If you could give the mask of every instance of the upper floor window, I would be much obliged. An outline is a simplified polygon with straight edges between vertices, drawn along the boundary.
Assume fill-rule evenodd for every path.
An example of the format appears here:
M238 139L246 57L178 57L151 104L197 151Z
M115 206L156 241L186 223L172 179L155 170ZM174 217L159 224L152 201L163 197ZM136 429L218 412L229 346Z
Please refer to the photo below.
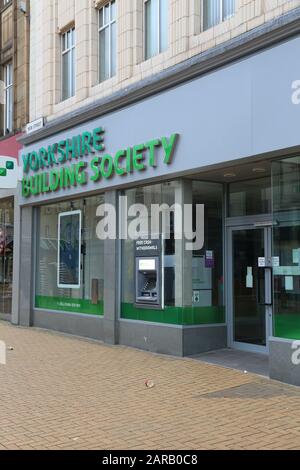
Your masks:
M145 58L146 60L166 50L168 46L168 0L145 0Z
M235 14L235 0L203 0L203 30L206 30L226 20Z
M62 34L62 100L65 100L75 95L75 29L74 27Z
M9 63L4 66L4 93L5 97L4 112L4 134L7 134L13 131L13 68L12 63Z
M116 58L117 54L116 43L116 2L114 0L109 2L99 10L99 78L100 82L112 77L116 74Z

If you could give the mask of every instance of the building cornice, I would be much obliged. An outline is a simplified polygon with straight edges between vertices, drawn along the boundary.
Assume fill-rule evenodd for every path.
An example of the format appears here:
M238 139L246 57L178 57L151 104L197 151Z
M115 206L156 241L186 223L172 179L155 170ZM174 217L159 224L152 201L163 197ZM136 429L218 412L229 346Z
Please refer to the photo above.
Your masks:
M157 74L150 76L104 98L97 99L90 104L82 106L77 110L54 119L49 122L40 130L29 135L24 135L18 140L21 144L28 145L62 131L67 130L83 123L133 104L153 95L198 77L204 74L266 48L300 34L300 7L299 7L252 30L193 57L177 64Z

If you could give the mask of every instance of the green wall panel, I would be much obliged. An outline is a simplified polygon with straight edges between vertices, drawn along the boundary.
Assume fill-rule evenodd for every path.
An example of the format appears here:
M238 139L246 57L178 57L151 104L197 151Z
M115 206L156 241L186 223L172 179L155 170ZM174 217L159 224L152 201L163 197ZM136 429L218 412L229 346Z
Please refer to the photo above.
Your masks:
M104 311L103 302L99 302L97 305L91 304L91 300L76 299L61 297L36 296L35 301L35 307L48 310L52 310L63 311L72 313L96 315L102 316Z
M159 310L143 308L139 308L132 304L122 303L121 310L121 318L126 319L152 322L169 324L184 325L211 324L216 324L225 323L225 307L170 307L166 306L164 310Z
M121 318L126 319L178 325L216 324L225 323L225 311L224 307L167 307L163 310L150 309L144 308L137 308L134 304L123 303L121 310ZM99 302L98 305L92 305L89 300L56 297L36 296L35 303L35 307L48 310L53 310L77 313L103 316L104 309L103 302Z
M274 336L277 337L295 340L300 339L300 313L295 313L293 314L278 314L274 316Z

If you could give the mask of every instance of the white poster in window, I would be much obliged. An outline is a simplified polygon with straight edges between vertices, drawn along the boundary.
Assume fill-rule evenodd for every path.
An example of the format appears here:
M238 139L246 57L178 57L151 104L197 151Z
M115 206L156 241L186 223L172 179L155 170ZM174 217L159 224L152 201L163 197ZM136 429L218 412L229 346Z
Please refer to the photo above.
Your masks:
M264 257L259 257L258 260L258 267L263 268L267 267L266 266L266 258Z
M247 267L246 285L246 288L251 288L252 290L253 286L253 268L251 267Z
M293 291L294 290L293 281L293 276L285 276L285 290L289 291Z
M81 260L81 211L73 211L59 214L58 229L58 263L57 284L59 288L78 289L80 288L81 280L80 272Z
M299 256L300 250L298 247L297 249L293 249L292 252L292 256L293 264L299 264L300 258Z

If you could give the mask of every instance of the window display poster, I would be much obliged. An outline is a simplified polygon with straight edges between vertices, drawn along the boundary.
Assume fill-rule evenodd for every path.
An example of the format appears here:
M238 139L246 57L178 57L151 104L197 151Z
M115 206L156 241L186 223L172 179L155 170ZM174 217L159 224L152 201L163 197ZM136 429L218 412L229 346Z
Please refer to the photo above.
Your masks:
M58 288L69 288L73 289L80 288L81 240L81 211L73 211L59 214L58 233Z
M285 276L285 290L288 291L293 291L294 289L293 276Z
M214 251L208 250L207 250L205 254L205 268L214 268Z
M298 248L292 250L292 258L293 264L299 264L300 260L300 255L299 257L300 251L300 249Z
M253 268L251 267L247 267L246 285L246 288L253 289Z

